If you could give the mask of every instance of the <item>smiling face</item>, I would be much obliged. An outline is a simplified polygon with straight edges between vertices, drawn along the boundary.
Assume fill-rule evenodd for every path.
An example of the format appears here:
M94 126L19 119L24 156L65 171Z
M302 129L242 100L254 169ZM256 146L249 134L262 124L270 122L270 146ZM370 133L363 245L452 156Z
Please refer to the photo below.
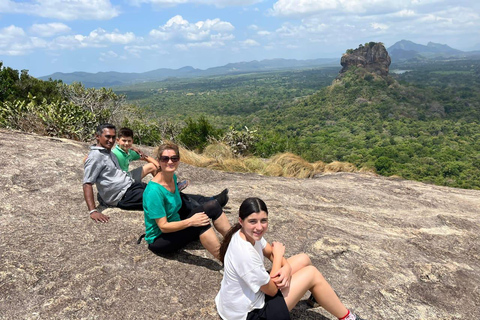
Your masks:
M260 240L266 232L268 228L268 214L264 211L259 211L261 212L251 214L244 219L239 218L239 222L242 227L242 231L245 236L247 241L248 241L253 245L255 241L260 241Z
M104 128L101 135L96 135L97 142L97 146L99 146L103 147L108 150L111 150L114 145L115 141L116 133L115 129Z
M167 172L173 172L177 169L180 162L178 161L174 162L170 159L169 158L168 162L159 161L160 163L161 171L166 173ZM161 155L163 157L172 157L177 156L176 151L171 149L167 149L163 151Z
M133 138L131 137L122 136L122 137L117 138L116 142L120 147L120 148L126 152L128 152L131 147L132 147L133 143Z

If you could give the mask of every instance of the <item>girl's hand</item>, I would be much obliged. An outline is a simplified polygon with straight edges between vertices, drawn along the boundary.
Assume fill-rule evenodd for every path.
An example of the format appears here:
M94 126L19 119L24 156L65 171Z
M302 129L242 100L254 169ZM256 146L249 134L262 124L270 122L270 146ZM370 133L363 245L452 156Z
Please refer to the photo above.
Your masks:
M200 212L195 214L191 217L188 219L190 223L191 226L199 227L200 226L205 226L209 224L210 224L210 222L209 218L204 212Z
M285 253L285 247L282 243L275 241L273 242L272 243L272 252L274 257L283 257Z
M278 289L281 289L289 287L291 278L291 273L292 269L288 262L282 267L279 270L275 275L271 276L272 279L276 285Z

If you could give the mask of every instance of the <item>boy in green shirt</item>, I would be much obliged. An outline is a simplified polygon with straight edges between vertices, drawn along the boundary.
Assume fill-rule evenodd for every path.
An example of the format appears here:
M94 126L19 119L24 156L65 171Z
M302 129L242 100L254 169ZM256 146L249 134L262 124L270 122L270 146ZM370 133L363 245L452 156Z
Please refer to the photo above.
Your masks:
M135 181L136 182L140 182L146 175L150 174L155 175L160 164L153 158L146 155L138 149L133 146L133 131L128 128L121 128L118 132L116 140L116 146L112 150L118 160L120 167L123 171L128 172ZM141 167L128 171L130 161L134 161L136 160L143 160L148 162L147 164Z

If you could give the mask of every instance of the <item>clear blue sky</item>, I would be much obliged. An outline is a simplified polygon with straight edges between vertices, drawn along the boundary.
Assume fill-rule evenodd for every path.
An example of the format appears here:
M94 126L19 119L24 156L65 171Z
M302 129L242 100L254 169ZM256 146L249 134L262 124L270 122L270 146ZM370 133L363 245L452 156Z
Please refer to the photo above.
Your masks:
M363 42L380 41L388 47L403 39L426 45L430 41L449 45L454 48L467 51L480 49L480 0L361 0L183 0L24 0L20 1L0 0L0 59L5 65L19 70L27 69L32 76L42 76L57 72L83 71L88 72L110 71L129 72L143 72L161 68L177 68L188 66L203 69L233 62L278 58L310 59L319 58L340 58L347 48L355 48Z

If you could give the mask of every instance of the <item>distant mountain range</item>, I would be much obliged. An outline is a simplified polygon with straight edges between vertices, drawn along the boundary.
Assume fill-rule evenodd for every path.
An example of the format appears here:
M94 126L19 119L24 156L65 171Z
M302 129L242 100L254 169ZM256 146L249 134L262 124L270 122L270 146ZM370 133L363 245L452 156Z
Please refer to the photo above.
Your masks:
M340 66L339 58L321 58L319 59L304 60L286 59L275 59L256 61L232 63L222 66L209 68L205 70L197 69L189 66L178 69L173 69L163 68L141 73L102 72L94 73L81 72L65 73L59 72L38 78L42 80L61 80L65 83L80 82L86 87L108 87L147 82L159 81L171 78L189 78L209 76L239 74L246 73L261 72L320 67L325 66Z
M474 51L466 52L452 48L447 45L430 42L426 45L419 44L406 40L402 40L389 47L387 50L392 60L392 63L398 63L398 62L415 60L419 61L431 59L442 59L440 60L453 59L480 58L480 51Z
M189 78L209 76L275 71L294 69L310 68L330 66L338 66L340 69L340 58L322 58L318 59L306 60L284 59L275 59L256 61L232 63L222 66L210 68L203 70L194 68L189 66L178 69L173 69L163 68L141 73L102 72L94 73L81 72L65 73L56 73L38 78L42 80L61 80L65 83L80 82L87 87L109 87L164 80L170 78ZM426 45L419 44L406 40L401 40L387 49L393 63L399 63L413 61L421 62L433 59L465 59L469 58L480 59L480 51L474 51L466 52L452 48L447 45L430 42Z

